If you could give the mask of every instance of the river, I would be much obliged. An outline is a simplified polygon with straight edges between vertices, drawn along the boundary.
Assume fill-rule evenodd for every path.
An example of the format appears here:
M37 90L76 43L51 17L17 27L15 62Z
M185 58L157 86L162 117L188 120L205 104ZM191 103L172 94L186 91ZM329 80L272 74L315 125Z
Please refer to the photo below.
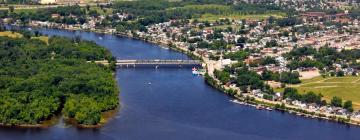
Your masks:
M69 127L60 122L56 125L46 129L38 128L0 128L0 140L120 140L169 140L176 139L181 140L190 139L199 140L203 139L210 140L231 140L235 139L250 140L360 140L360 127L356 126L351 126L323 120L305 118L290 114L276 111L257 110L251 107L240 105L230 102L230 98L206 84L202 77L192 75L190 69L167 68L154 69L152 68L123 68L117 70L117 79L121 91L120 96L121 107L117 115L107 124L103 127L98 129L79 129L75 127ZM107 48L119 59L190 59L183 54L159 47L142 41L110 35L106 35L88 32L71 31L48 29L39 29L40 33L51 35L65 36L70 37L79 36L83 39L92 40L101 45Z

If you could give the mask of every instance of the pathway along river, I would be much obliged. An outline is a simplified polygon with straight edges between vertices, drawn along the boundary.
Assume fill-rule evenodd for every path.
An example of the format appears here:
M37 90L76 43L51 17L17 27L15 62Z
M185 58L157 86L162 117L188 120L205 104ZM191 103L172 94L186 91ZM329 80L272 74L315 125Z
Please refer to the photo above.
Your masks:
M211 140L228 140L232 139L253 140L360 140L360 127L340 124L323 120L310 119L276 111L259 111L254 108L231 103L229 98L206 84L202 77L192 76L190 69L158 69L131 68L127 69L117 69L117 78L121 91L120 95L121 104L121 108L115 118L103 127L99 129L78 129L74 127L64 127L63 123L54 126L46 129L32 128L23 129L17 128L0 128L0 140L108 140L123 140L127 139L132 140L169 140L176 139L180 140L191 139L198 140L202 139ZM169 50L158 47L155 45L132 39L86 32L75 32L62 30L44 29L39 29L43 34L71 37L77 35L86 40L92 40L109 49L118 59L189 59L185 55ZM147 84L151 81L151 85Z

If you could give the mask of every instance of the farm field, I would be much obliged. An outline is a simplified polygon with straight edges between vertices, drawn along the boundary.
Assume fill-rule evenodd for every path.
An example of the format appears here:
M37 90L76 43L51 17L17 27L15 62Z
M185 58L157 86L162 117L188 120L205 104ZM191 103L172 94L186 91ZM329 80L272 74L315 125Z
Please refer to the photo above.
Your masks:
M203 5L187 5L183 7L170 8L166 10L182 10L188 12L192 10L195 16L192 18L201 21L206 21L213 22L220 19L224 19L227 18L235 20L249 19L256 20L260 20L265 19L271 16L275 17L276 18L282 18L286 16L286 14L278 11L269 11L265 13L257 14L253 14L247 13L243 11L238 11L234 9L230 6L213 4L207 4Z
M347 76L345 77L327 77L325 78L321 77L317 77L310 79L304 80L303 79L301 84L296 85L292 85L289 87L293 87L297 89L298 89L299 93L305 93L311 91L315 92L316 93L320 93L324 96L323 98L329 102L332 98L333 96L337 96L342 98L344 102L346 100L351 100L353 103L355 109L360 109L360 77Z

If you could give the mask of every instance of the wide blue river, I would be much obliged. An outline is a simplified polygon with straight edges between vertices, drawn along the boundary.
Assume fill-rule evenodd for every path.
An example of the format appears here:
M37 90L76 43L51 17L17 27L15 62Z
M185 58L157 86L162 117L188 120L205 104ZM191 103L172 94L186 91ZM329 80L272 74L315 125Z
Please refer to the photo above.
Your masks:
M0 140L119 140L171 140L175 139L180 140L360 140L360 127L347 125L321 120L305 118L286 113L274 111L257 110L253 108L232 103L229 98L206 84L202 77L192 75L190 69L165 68L156 69L150 68L123 68L117 70L117 79L121 92L119 95L121 104L121 108L116 117L103 127L98 129L79 129L75 127L66 127L61 121L56 125L46 129L34 128L21 129L19 128L0 128ZM101 45L107 48L119 59L190 59L182 54L153 45L142 41L110 35L105 35L87 32L77 32L61 30L45 29L39 29L43 34L71 37L79 36L83 39L92 40Z

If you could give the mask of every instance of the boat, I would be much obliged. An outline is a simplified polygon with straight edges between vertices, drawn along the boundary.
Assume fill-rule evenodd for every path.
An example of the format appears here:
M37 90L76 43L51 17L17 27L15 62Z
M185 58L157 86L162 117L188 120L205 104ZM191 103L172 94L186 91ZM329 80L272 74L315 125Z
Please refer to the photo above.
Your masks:
M199 75L199 74L198 70L194 67L193 69L192 67L192 74L195 75Z
M244 103L235 99L234 100L230 100L231 102L243 105Z
M267 106L266 110L270 111L274 110L272 108L268 107Z
M256 109L260 110L264 109L264 107L260 105L258 105L257 104Z

